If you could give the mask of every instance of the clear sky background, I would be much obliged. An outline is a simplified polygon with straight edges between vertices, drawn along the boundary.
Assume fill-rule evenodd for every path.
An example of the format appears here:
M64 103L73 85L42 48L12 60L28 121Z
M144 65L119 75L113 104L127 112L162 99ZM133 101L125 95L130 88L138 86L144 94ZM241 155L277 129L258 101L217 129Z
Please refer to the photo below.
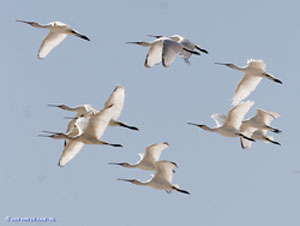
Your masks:
M40 224L67 226L97 225L150 226L156 225L255 226L300 226L300 175L293 172L300 168L299 135L299 56L300 24L299 12L300 4L296 1L230 1L63 1L59 0L43 1L21 1L11 0L0 2L1 36L0 48L1 76L0 91L2 124L0 150L0 225L35 225L35 223L5 223L5 216L18 217L36 216L43 217L55 217L57 222ZM217 61L245 65L248 58L263 59L267 65L267 71L283 81L283 86L268 80L262 80L258 87L247 99L256 102L245 118L253 116L257 107L280 113L282 117L271 124L284 132L280 135L273 135L282 147L257 141L250 150L242 150L238 138L227 138L187 125L188 120L213 126L215 122L209 117L215 113L226 113L231 107L231 101L236 86L242 77L242 73L213 63ZM124 86L126 94L125 103L120 120L139 127L139 132L109 126L102 140L125 145L123 149L103 146L84 146L79 155L63 168L57 166L63 147L63 141L37 137L41 130L65 131L67 123L63 116L74 116L70 112L48 107L48 103L74 105L90 103L100 109L117 84ZM126 178L150 179L150 172L107 165L113 161L136 162L139 158L137 154L150 144L167 141L171 146L162 153L161 159L175 161L179 166L172 182L191 192L190 196L175 192L169 195L165 192L116 181L117 177ZM209 55L192 56L190 66L178 57L169 69L159 65L147 70L143 65L147 49L139 46L125 45L125 41L150 41L148 34L169 36L179 34L188 38L209 51ZM41 42L47 31L33 28L28 25L16 23L16 18L46 23L56 20L69 24L75 29L89 37L91 43L75 37L69 37L49 54L45 60L38 60L36 56Z

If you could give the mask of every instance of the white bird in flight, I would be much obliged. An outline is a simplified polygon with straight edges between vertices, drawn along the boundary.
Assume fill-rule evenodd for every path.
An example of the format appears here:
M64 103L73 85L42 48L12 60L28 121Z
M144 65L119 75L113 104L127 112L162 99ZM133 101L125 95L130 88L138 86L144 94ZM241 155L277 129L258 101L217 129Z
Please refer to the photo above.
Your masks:
M195 48L200 51L204 53L208 54L208 51L200 47L199 45L195 44L189 40L182 36L178 35L173 35L169 38L171 39L182 45L184 47L190 50L194 50ZM189 64L189 59L191 56L193 54L183 49L179 54L185 61L185 62ZM163 37L165 36L159 35L149 35L150 37L154 37L158 39Z
M39 134L39 136L45 137L49 137L55 139L67 139L68 141L65 146L63 152L59 161L59 166L63 166L71 160L79 153L82 148L84 144L109 145L115 147L122 147L122 144L113 144L102 141L100 139L108 125L116 110L116 106L112 105L106 108L101 111L91 116L85 117L80 117L74 124L78 133L77 135L73 136L64 133L44 131L42 131L46 133L50 133L50 135Z
M111 165L119 165L128 168L138 168L144 170L155 170L155 162L159 161L160 156L162 151L170 145L166 142L163 143L152 144L146 148L145 154L143 154L139 153L140 159L139 161L134 164L126 163L128 162L114 163L108 163Z
M229 63L221 63L217 62L214 64L224 65L235 70L245 72L243 79L240 81L235 91L234 95L232 99L232 104L235 105L239 104L242 100L246 98L251 92L255 90L256 87L260 82L262 78L266 78L275 82L282 84L282 82L278 79L274 78L274 76L270 74L265 72L266 66L266 64L261 60L255 60L251 59L247 61L247 66L241 67L239 67L233 64Z
M87 36L80 34L75 30L73 29L68 25L58 21L51 22L47 24L40 24L36 22L27 21L21 20L16 20L16 22L19 22L28 24L32 26L32 27L44 29L49 29L49 33L47 35L43 40L38 52L38 58L41 59L45 58L52 50L54 48L62 42L67 36L68 35L73 35L77 37L81 38L85 40L90 41L90 40Z
M112 118L109 123L109 126L119 126L133 130L139 130L138 128L134 126L130 126L123 122L118 121L124 105L125 94L125 90L123 86L117 85L112 93L105 103L103 108L105 108L111 105L115 105L116 110ZM98 112L99 112L99 110L91 105L87 104L73 107L69 107L63 104L61 105L48 104L48 106L57 107L58 107L64 110L76 112L78 114L74 117L77 118L81 116L87 117L85 116L91 116ZM75 119L70 121L68 128L71 128L73 123Z
M273 120L279 118L280 116L278 113L274 112L267 112L261 109L257 109L257 112L255 116L250 118L250 119L243 121L239 131L248 137L251 137L256 140L260 140L278 145L280 145L280 143L276 141L273 140L273 137L269 136L267 136L267 131L271 131L275 133L280 133L282 132L278 129L271 127L270 124ZM240 139L242 148L244 149L246 148L250 148L252 144L252 142L241 137Z
M146 181L141 181L134 179L118 179L116 180L122 181L129 182L136 185L149 186L153 187L153 188L161 190L166 190L168 194L169 193L173 190L186 194L190 194L189 192L185 190L181 190L178 185L172 183L173 174L173 170L177 167L176 163L168 161L163 160L155 163L155 174L150 180Z
M146 57L144 65L146 68L150 68L157 64L161 62L164 67L168 67L172 64L175 59L177 54L182 52L185 51L190 53L192 54L199 55L201 54L197 52L189 49L180 44L172 37L169 38L165 37L161 37L151 42L125 42L128 44L136 44L145 47L149 47L149 50Z
M229 110L229 111L226 116L222 114L214 114L210 117L215 121L217 125L215 128L211 128L205 125L198 124L192 123L189 122L188 124L197 126L205 130L218 133L224 136L231 137L242 137L246 139L251 141L255 141L255 140L251 138L246 136L240 131L240 127L244 117L253 105L255 103L252 101L245 101L247 102L243 102Z

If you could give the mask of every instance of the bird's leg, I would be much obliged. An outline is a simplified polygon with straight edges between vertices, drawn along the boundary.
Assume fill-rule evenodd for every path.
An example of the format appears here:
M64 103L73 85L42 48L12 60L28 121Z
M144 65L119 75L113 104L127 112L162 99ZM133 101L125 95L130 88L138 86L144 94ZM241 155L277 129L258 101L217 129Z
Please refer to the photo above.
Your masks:
M77 37L81 38L85 40L90 41L90 40L87 36L79 34L79 33L73 30L69 30L69 32Z
M102 141L97 141L97 144L103 145L107 145L115 147L124 147L120 144L113 144Z
M172 192L169 190L164 190L168 193L166 194L170 194Z
M202 55L198 52L194 51L187 48L183 47L183 51L184 50L190 53L197 55Z
M271 75L267 73L263 73L263 74L266 78L271 80L277 83L278 83L282 84L282 80L281 82L280 80L275 78Z
M281 146L282 145L278 142L271 140L273 139L266 138L266 142L267 141L274 144Z
M188 191L184 190L182 190L176 187L172 187L173 189L179 192L190 195L190 193Z
M250 141L255 142L256 140L252 138L250 138L246 136L241 133L238 133L237 135L244 138L245 139Z
M281 133L282 131L278 129L268 126L266 126L267 129L275 133Z
M136 131L140 130L138 128L134 126L130 126L124 123L118 121L114 121L115 124L122 127L133 130L138 130Z

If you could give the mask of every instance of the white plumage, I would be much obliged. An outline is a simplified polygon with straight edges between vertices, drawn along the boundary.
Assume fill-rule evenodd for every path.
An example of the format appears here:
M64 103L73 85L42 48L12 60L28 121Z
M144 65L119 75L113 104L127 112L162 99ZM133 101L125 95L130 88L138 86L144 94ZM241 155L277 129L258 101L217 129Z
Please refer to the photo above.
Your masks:
M270 124L273 120L279 118L280 116L278 113L274 112L267 112L261 109L257 109L257 111L256 115L247 120L243 121L240 129L241 133L248 137L252 137L253 139L262 140L266 142L270 142L279 145L281 144L273 140L273 137L269 136L267 136L267 131L271 131L275 133L279 133L282 132L278 129L271 127ZM252 144L252 142L241 137L241 144L242 148L250 148Z
M155 174L150 180L146 181L143 182L135 179L117 179L121 181L129 182L136 185L150 186L156 189L163 190L167 190L165 191L170 192L173 190L184 193L185 194L191 194L187 191L179 189L179 186L175 184L172 184L173 174L174 169L178 167L177 166L176 163L168 161L163 160L155 163Z
M67 141L60 159L59 162L59 166L63 166L66 164L77 155L83 146L83 144L91 144L104 145L108 145L116 147L123 147L119 144L111 144L100 140L111 119L113 116L116 109L114 105L112 105L91 116L83 117L78 118L74 124L73 128L76 129L75 136L71 136L72 132L72 128L68 134L60 133L53 132L43 131L52 135L41 135L39 136L49 137L55 139L66 139Z
M157 39L151 42L127 42L127 44L135 44L146 47L150 47L146 57L144 65L146 68L150 68L157 64L162 63L164 67L168 67L173 63L175 59L177 54L182 53L183 50L192 54L200 55L199 53L191 50L187 48L171 38L160 36L155 36L153 37L157 37Z
M36 22L33 22L21 20L15 20L18 22L25 23L31 25L32 27L44 29L49 29L49 32L43 40L39 49L38 54L38 58L41 59L45 58L50 52L64 40L67 36L68 35L73 35L81 38L85 40L90 41L88 37L80 34L75 30L73 29L68 25L58 21L51 22L47 24L43 25Z
M157 162L159 160L161 153L165 148L169 147L169 144L166 142L162 143L153 144L147 147L146 148L145 154L143 154L139 153L140 159L139 161L134 164L126 163L128 162L114 163L108 163L111 165L118 165L129 168L138 168L144 170L154 170L155 168L155 162Z
M217 64L224 65L233 69L240 71L245 72L244 76L240 82L239 83L235 91L234 95L232 99L232 103L234 106L238 104L244 99L253 91L254 91L257 86L260 82L262 78L266 78L273 81L278 83L282 83L281 81L273 77L272 75L265 72L266 66L266 64L261 60L255 60L251 59L247 61L247 66L241 67L239 67L233 64L223 63L215 63Z
M243 118L253 105L255 103L252 101L245 101L247 102L243 102L229 110L227 114L227 116L220 114L215 114L211 116L215 121L217 125L217 127L213 128L211 128L205 125L198 124L192 123L188 123L188 124L197 126L203 129L211 132L215 132L228 137L244 137L244 138L249 140L254 141L254 139L245 136L241 133L240 132L240 128Z

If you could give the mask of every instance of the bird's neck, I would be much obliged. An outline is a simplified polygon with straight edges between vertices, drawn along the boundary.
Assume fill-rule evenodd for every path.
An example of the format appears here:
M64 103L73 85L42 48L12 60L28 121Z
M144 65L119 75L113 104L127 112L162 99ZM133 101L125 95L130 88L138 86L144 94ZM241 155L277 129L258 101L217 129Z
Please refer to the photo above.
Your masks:
M246 67L241 67L234 65L230 66L232 67L232 69L244 72L246 72Z
M48 25L44 25L36 23L35 23L31 25L32 27L44 29L47 29L52 26Z
M137 180L133 183L136 185L145 186L149 185L149 181L143 181L145 182Z
M218 129L216 128L211 128L205 125L204 124L201 128L204 130L211 132L214 132Z
M131 164L126 162L123 166L123 167L130 168L136 168L137 166L137 164Z

